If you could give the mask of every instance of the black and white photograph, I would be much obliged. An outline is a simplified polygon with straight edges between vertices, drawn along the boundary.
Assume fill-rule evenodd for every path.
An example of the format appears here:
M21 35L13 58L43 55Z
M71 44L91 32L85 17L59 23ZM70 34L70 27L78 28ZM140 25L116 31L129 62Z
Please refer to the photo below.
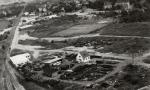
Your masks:
M0 90L150 90L150 0L0 0Z

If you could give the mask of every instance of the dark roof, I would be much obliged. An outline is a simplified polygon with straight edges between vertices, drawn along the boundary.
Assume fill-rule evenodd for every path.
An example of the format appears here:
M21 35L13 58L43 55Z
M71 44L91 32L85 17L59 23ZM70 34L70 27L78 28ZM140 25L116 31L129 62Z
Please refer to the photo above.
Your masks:
M116 3L120 3L129 2L129 0L117 0Z
M83 58L89 57L90 56L87 51L81 51L80 53Z
M104 1L104 5L112 5L112 2L106 1L105 3Z

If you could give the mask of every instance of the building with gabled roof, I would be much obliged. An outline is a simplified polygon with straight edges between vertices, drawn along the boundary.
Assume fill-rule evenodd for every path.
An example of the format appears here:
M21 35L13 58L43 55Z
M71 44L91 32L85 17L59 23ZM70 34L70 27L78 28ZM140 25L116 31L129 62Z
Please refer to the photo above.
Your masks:
M20 65L23 65L27 63L31 63L31 55L28 53L23 53L25 54L21 54L10 57L10 61L13 62L11 63L17 67Z
M90 57L89 53L86 51L82 51L78 53L76 57L76 61L80 63L83 62L89 62L91 60Z

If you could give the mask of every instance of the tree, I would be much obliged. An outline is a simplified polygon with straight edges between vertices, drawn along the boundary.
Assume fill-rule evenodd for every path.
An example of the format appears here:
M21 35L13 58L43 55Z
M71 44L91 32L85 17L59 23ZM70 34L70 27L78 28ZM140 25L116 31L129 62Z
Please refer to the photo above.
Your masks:
M56 70L51 66L52 65L47 64L43 67L44 75L45 75L49 77L51 77L53 72Z
M139 39L135 39L135 42L133 39L134 43L133 41L128 47L127 50L128 54L132 57L132 62L134 65L135 61L135 57L137 56L141 56L143 53L143 47L141 43L139 43L141 42L137 40Z
M91 2L90 0L88 7L91 8L95 9L102 10L104 6L104 0L96 0L95 2Z
M5 45L2 45L2 49L5 50L6 49Z

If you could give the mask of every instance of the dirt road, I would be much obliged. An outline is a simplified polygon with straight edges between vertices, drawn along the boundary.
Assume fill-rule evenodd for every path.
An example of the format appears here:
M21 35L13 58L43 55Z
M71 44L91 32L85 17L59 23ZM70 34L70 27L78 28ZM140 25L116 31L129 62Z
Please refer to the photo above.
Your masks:
M15 75L16 75L16 71L15 73L9 62L10 60L10 47L12 48L16 45L14 45L15 41L14 39L16 38L16 33L17 35L16 29L18 28L20 21L21 18L24 12L26 5L25 3L23 10L22 11L19 15L17 19L15 25L14 23L14 27L9 31L11 32L9 37L8 37L7 41L9 44L11 46L7 48L6 55L7 53L6 57L7 55L6 59L5 66L6 69L4 70L8 73L7 76L7 80L6 80L10 86L11 84L13 88L15 90L25 90L23 86L21 85L20 84L17 79ZM12 90L12 88L9 88L9 90Z

